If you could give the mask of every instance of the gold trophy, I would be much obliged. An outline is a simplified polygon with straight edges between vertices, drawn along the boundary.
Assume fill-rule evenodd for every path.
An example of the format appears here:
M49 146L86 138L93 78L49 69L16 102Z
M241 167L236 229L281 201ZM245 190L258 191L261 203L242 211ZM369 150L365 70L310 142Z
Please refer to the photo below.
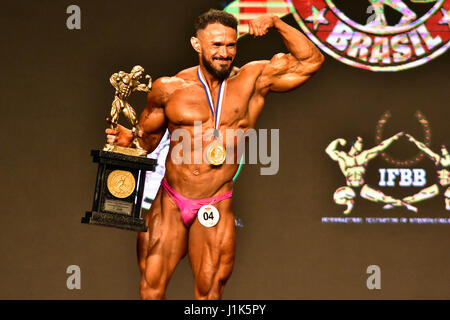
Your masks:
M148 84L141 84L140 81L144 74L144 68L138 65L133 67L130 73L126 73L122 71L113 74L110 78L110 82L115 89L115 97L112 103L111 114L111 128L115 128L118 123L119 116L122 112L130 122L132 126L132 130L134 137L133 141L129 147L122 147L110 144L106 144L103 150L138 156L146 156L147 152L139 145L138 138L139 129L138 126L138 122L135 111L129 103L128 100L131 94L136 91L139 91L147 93L151 90L152 84L152 80L150 76L146 74L145 79L148 79Z
M92 150L91 154L94 162L98 163L98 169L92 211L87 212L81 220L82 223L101 225L136 231L146 231L145 221L141 216L141 209L146 175L146 171L154 171L157 163L155 159L146 158L147 152L140 146L138 141L139 131L136 113L128 101L131 94L136 91L148 93L151 89L152 81L150 76L146 74L147 84L139 83L144 74L144 68L138 65L133 67L129 74L122 71L113 74L110 78L110 82L115 89L115 94L111 110L111 127L116 128L120 114L124 114L131 124L134 138L129 146L123 147L107 143L102 150Z

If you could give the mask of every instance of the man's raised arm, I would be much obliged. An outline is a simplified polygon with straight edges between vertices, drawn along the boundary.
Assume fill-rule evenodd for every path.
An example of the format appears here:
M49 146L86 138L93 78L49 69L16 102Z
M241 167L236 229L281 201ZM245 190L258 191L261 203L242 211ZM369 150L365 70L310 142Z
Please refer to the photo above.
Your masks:
M336 149L339 143L341 146L345 146L346 145L346 141L344 139L340 138L338 139L336 139L329 144L325 151L330 157L332 160L337 161L339 158L339 151L336 150Z
M395 141L404 134L404 132L400 132L395 135L381 142L381 143L374 147L368 150L364 151L365 154L367 159L370 160L376 157L380 152L385 150L386 149Z
M285 23L279 17L268 14L257 18L249 22L249 35L262 36L266 34L270 28L275 28L281 35L286 46L290 53L286 54L280 53L275 55L271 60L267 62L260 76L260 86L263 94L269 91L282 92L291 90L299 86L311 77L322 65L324 58L319 49L304 35L298 30Z
M436 163L440 161L440 157L439 155L435 153L430 149L423 143L417 140L412 136L410 134L406 134L407 137L409 141L413 142L417 147L418 149L422 151Z
M151 90L152 86L152 80L150 76L148 75L146 75L145 79L148 80L148 84L142 83L135 87L134 90L134 91L149 92Z
M114 73L110 78L110 82L115 89L118 89L118 83L121 79L121 77L119 73Z

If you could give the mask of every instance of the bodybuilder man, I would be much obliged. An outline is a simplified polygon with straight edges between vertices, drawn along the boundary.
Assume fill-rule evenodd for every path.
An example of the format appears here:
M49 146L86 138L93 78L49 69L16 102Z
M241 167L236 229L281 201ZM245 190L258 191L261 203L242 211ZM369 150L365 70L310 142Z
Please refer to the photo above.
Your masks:
M236 53L237 31L237 20L230 14L214 9L198 17L195 24L196 34L191 39L191 44L199 58L199 65L183 70L173 77L162 77L154 82L152 91L148 94L147 105L140 118L139 144L150 152L157 146L167 127L171 135L174 130L182 128L193 134L195 122L201 121L202 132L212 129L223 138L226 129L245 130L255 127L256 121L263 108L266 96L270 91L283 92L294 89L309 79L322 65L324 58L318 49L299 31L272 15L263 15L250 22L249 34L255 37L264 36L272 27L280 34L289 52L276 54L271 60L250 62L239 69L232 66ZM165 176L151 209L145 218L149 230L138 235L138 260L141 273L140 294L142 299L163 299L168 282L177 264L188 253L195 281L195 299L220 299L227 281L233 269L235 250L235 222L232 210L232 179L238 167L238 162L213 165L204 161L200 164L174 163L171 153L178 142L171 141ZM212 203L220 213L220 219L214 227L205 227L196 219L199 208ZM106 129L108 142L127 147L132 139L132 132L118 125L117 129ZM208 147L207 143L197 150L192 147L191 154L204 153ZM225 140L224 145L233 143Z

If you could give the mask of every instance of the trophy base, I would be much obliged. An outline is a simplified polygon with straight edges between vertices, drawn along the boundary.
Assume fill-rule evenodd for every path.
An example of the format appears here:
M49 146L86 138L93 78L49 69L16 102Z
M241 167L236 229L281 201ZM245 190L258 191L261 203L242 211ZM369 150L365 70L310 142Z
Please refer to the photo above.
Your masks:
M137 156L146 157L148 153L146 150L142 149L133 148L117 146L115 145L106 144L104 148L103 147L103 151L107 151L117 153L134 156Z
M81 220L82 223L113 227L129 230L142 232L147 230L144 219L141 215L141 207L144 191L145 180L147 171L154 171L157 163L156 159L151 159L146 157L136 156L107 151L97 150L92 150L91 153L94 162L98 164L98 169L92 208Z
M113 227L128 230L142 232L148 231L143 219L139 219L132 217L124 215L118 214L114 214L95 212L86 212L85 217L82 217L81 221L82 223L99 225L102 226Z

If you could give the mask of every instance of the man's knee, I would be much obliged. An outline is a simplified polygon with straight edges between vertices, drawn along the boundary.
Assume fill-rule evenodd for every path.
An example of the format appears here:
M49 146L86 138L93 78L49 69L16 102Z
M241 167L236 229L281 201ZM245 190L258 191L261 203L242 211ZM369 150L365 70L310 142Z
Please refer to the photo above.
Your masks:
M222 282L211 281L213 282L207 284L204 282L196 282L195 295L197 300L217 300L221 299L222 294L224 287L226 281Z
M196 298L196 300L221 300L221 293L220 293L216 290L217 291L213 291L206 293L208 294L197 293Z
M448 199L450 199L450 187L448 187L444 193L444 197Z
M161 300L165 299L165 290L162 288L158 288L142 287L141 285L140 292L140 298L143 300Z
M353 200L356 196L356 195L353 189L347 186L343 186L345 187L341 187L336 190L333 196L335 203L341 205L345 205Z
M162 282L157 282L149 283L145 276L142 276L140 283L140 296L142 300L160 300L165 299L165 284Z
M196 277L195 282L195 287L196 299L215 300L221 299L222 294L226 283L231 275L233 267L234 262L234 258L232 257L221 263L220 270L217 272L203 272Z

